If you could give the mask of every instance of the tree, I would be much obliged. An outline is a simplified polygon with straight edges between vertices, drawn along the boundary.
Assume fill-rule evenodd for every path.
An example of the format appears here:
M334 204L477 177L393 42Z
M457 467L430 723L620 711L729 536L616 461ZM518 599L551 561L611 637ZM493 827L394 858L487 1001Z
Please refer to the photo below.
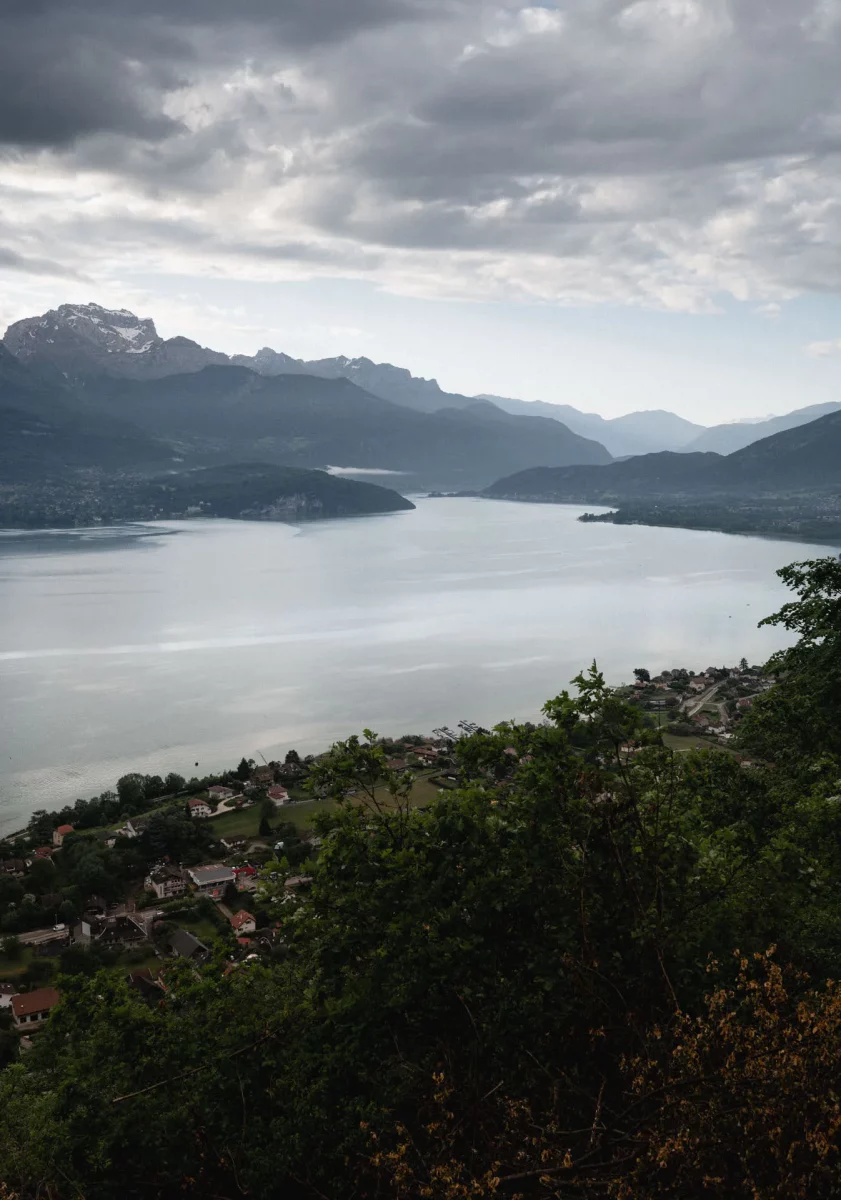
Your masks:
M777 678L776 686L757 698L740 726L739 741L754 754L793 773L813 774L813 764L820 755L841 758L841 563L833 557L793 563L776 573L799 596L759 624L780 626L799 635L796 644L773 655L765 669ZM827 772L836 769L826 765Z
M301 760L299 753L295 749L291 749L286 753L284 761L289 764L299 765Z
M185 779L181 775L171 771L166 777L164 782L165 790L165 794L172 795L183 791L185 787Z
M117 783L117 792L121 807L131 815L141 811L145 800L145 781L143 776L137 773L130 773L121 777Z
M651 678L649 670L644 668L635 668L633 674L639 683L649 683Z
M4 938L2 944L2 949L6 959L10 962L16 962L20 961L23 955L23 946L18 937L12 935Z
M236 776L240 781L245 782L251 777L252 770L251 766L244 756L240 761L236 770Z
M50 844L52 840L52 834L54 827L54 823L50 814L46 810L40 809L34 812L29 824L29 832L36 844Z
M275 815L276 811L276 807L274 803L268 796L264 795L260 803L260 811L259 832L260 836L269 836L272 831L271 821Z

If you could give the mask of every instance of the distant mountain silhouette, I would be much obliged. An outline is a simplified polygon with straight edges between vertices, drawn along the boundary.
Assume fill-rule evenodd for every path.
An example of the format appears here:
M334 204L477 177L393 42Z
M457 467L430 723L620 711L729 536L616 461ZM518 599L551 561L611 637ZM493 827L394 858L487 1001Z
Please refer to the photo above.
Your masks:
M422 412L469 408L486 399L512 415L549 418L564 425L582 437L602 443L612 455L623 456L665 449L679 449L703 431L703 427L664 411L640 412L609 420L571 407L492 396L468 396L443 390L435 379L415 377L405 368L364 358L333 357L306 361L265 346L254 355L229 356L182 337L160 338L153 321L123 309L110 309L93 303L61 305L55 310L13 323L5 334L6 345L23 362L64 383L86 384L90 378L103 375L146 380L199 371L210 365L241 366L264 376L309 375L332 380L344 378L376 397Z
M797 492L831 491L841 486L841 411L836 411L809 423L767 437L729 455L663 452L596 467L575 466L559 469L535 468L496 481L487 491L488 495L532 499L598 502L659 497L761 494L770 495Z
M54 382L48 382L21 363L0 344L0 482L40 477L48 473L91 467L113 469L130 467L145 463L165 462L172 456L172 450L119 415L88 411L71 391Z
M712 451L724 455L728 455L769 436L814 421L827 414L841 410L841 402L829 402L824 404L813 405L758 422L722 424L708 428L686 446L687 451Z
M615 418L605 418L595 413L583 412L567 404L552 404L541 401L526 401L484 393L480 398L489 400L512 414L543 416L563 422L571 429L583 436L597 440L607 448L614 457L623 457L665 450L679 450L687 446L704 431L703 427L665 410L649 410L634 412Z
M136 424L149 435L171 443L182 455L207 462L257 460L302 467L335 466L394 470L405 474L404 486L466 488L484 486L498 474L542 461L554 465L609 462L610 456L600 444L583 439L555 421L512 417L483 402L430 414L416 412L372 395L344 379L326 379L300 373L265 377L238 366L210 366L198 372L151 381L117 380L103 376L88 384L85 403L103 414L117 415Z

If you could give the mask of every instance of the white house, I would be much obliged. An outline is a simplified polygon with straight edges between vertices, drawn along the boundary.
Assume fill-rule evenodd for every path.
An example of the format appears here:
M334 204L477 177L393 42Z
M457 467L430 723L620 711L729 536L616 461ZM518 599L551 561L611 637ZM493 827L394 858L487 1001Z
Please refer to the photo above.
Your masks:
M187 805L191 817L198 818L209 818L212 814L212 808L208 802L199 798L188 799Z
M220 785L214 785L208 789L208 795L210 799L219 802L225 801L233 798L236 794L233 789Z
M12 1009L15 1026L18 1030L40 1027L48 1018L52 1008L59 1003L60 995L56 988L46 987L31 992L18 994L12 997Z
M229 920L237 936L244 936L256 932L256 921L253 915L244 910L235 913Z
M180 869L170 866L162 866L153 869L145 879L146 890L153 891L158 899L165 899L183 895L186 891L186 882Z
M53 832L53 846L60 847L63 843L64 838L69 834L74 832L74 827L70 824L64 824L57 827Z

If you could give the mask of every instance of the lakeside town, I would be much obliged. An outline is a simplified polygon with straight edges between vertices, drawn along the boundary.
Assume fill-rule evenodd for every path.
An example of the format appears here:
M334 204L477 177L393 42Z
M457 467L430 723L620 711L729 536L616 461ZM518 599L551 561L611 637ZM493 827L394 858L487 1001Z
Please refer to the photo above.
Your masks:
M28 1047L61 998L59 977L105 970L118 973L146 1000L154 1004L167 990L167 974L178 961L200 965L217 958L226 972L252 960L284 955L284 919L311 882L310 871L322 847L317 818L341 801L390 805L397 793L410 804L425 805L440 791L458 787L461 781L457 749L460 738L481 731L477 725L462 721L458 730L436 729L431 736L411 735L374 741L382 768L380 781L366 794L332 793L318 767L329 755L303 757L291 749L281 761L257 763L243 758L235 769L203 780L128 774L112 790L54 812L35 811L27 829L0 841L0 1066ZM636 668L633 682L615 689L615 695L641 710L667 746L677 752L706 747L725 749L747 768L754 764L738 747L739 721L774 680L744 659L735 667L671 668L653 676L647 668ZM510 745L504 763L488 772L487 787L500 789L529 761Z

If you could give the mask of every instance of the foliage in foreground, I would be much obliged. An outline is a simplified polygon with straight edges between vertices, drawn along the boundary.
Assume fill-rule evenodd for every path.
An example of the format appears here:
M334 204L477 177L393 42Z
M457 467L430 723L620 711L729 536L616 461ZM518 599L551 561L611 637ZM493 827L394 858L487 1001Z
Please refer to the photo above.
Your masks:
M338 798L338 810L319 818L322 849L306 894L289 893L271 865L264 886L284 939L274 961L168 970L166 996L150 1007L111 975L63 980L64 1001L29 1054L0 1073L0 1177L25 1196L330 1196L425 1196L461 1200L498 1195L828 1197L841 1191L840 995L831 980L841 968L841 765L834 740L790 724L790 704L832 702L831 681L841 662L841 566L823 560L787 569L801 597L781 618L802 635L798 646L777 661L781 682L745 721L745 739L768 748L763 764L746 771L733 755L711 751L675 755L606 686L595 668L545 707L545 723L473 732L458 743L460 787L415 810L372 736L340 744L313 772L313 786Z

